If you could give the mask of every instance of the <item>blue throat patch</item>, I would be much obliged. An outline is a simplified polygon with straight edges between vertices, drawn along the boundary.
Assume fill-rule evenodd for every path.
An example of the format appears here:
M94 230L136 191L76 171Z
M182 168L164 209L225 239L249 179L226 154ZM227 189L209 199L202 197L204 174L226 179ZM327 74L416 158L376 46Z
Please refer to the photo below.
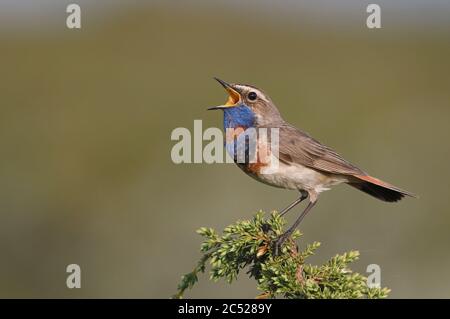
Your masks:
M226 131L228 127L234 129L240 127L245 130L255 126L255 115L251 109L247 106L244 103L236 107L228 108L224 109L224 130ZM245 154L245 161L243 162L248 162L249 156L249 148L248 143L246 140L245 134L241 134L235 141L225 141L225 147L230 156L237 162L237 154Z
M234 107L224 109L224 129L241 127L246 129L250 127L254 127L255 117L254 113L249 107L242 103L241 105Z

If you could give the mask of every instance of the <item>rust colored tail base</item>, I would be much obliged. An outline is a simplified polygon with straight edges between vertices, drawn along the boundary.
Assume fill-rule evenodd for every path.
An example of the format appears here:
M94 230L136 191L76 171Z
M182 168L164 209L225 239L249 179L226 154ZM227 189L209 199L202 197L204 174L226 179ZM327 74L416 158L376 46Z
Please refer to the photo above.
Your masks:
M372 196L384 201L389 202L395 202L401 200L404 196L417 197L414 194L403 190L390 184L368 175L354 175L355 179L348 183L350 185Z

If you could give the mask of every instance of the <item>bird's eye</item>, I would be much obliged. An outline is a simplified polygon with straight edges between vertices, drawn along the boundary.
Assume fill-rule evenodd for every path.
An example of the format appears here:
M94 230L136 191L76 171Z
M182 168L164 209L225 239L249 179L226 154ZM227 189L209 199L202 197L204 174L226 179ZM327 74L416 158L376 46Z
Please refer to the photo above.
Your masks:
M248 99L252 101L253 101L257 99L257 95L255 91L254 93L253 91L248 94Z

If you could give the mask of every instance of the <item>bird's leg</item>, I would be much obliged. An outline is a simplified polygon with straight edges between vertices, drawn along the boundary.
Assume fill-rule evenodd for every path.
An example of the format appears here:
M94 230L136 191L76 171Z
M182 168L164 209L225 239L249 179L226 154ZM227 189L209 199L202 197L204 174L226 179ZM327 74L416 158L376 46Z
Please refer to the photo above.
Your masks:
M277 255L281 251L281 247L282 245L286 240L295 230L298 227L302 220L306 215L312 208L316 203L317 202L315 199L314 201L310 201L308 205L298 218L290 228L284 233L278 237L274 245L274 254Z
M300 203L305 199L308 197L308 193L306 191L302 190L300 191L301 195L301 196L288 206L279 213L281 217L282 216L284 215L288 212L294 207ZM266 233L271 229L269 225L267 224L262 225L264 226L263 229L264 233Z
M294 207L300 203L305 199L308 197L308 193L305 191L301 190L300 193L301 193L301 197L300 197L292 203L287 207L280 212L280 216L282 216L284 215Z

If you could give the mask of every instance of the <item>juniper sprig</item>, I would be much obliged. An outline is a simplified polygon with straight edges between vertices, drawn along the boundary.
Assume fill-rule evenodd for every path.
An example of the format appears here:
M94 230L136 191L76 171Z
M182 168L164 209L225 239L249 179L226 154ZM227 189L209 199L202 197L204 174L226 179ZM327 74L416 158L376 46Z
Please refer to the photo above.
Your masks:
M386 288L368 287L366 277L349 269L348 265L359 258L359 251L351 251L341 255L337 254L324 264L319 266L307 264L305 259L314 254L321 244L317 241L306 246L303 251L299 251L296 241L302 234L298 231L294 232L290 238L283 244L279 253L275 256L273 244L278 236L283 233L283 229L286 222L278 213L274 212L266 218L261 210L250 220L239 221L225 228L220 236L214 229L201 227L197 232L205 239L201 245L202 257L192 272L183 276L174 298L182 298L185 291L192 288L198 280L198 274L205 272L208 262L210 266L210 279L216 281L223 279L230 283L237 279L238 273L246 267L248 275L256 280L257 289L262 292L256 298L306 298L310 299L325 298L386 298L390 290Z

